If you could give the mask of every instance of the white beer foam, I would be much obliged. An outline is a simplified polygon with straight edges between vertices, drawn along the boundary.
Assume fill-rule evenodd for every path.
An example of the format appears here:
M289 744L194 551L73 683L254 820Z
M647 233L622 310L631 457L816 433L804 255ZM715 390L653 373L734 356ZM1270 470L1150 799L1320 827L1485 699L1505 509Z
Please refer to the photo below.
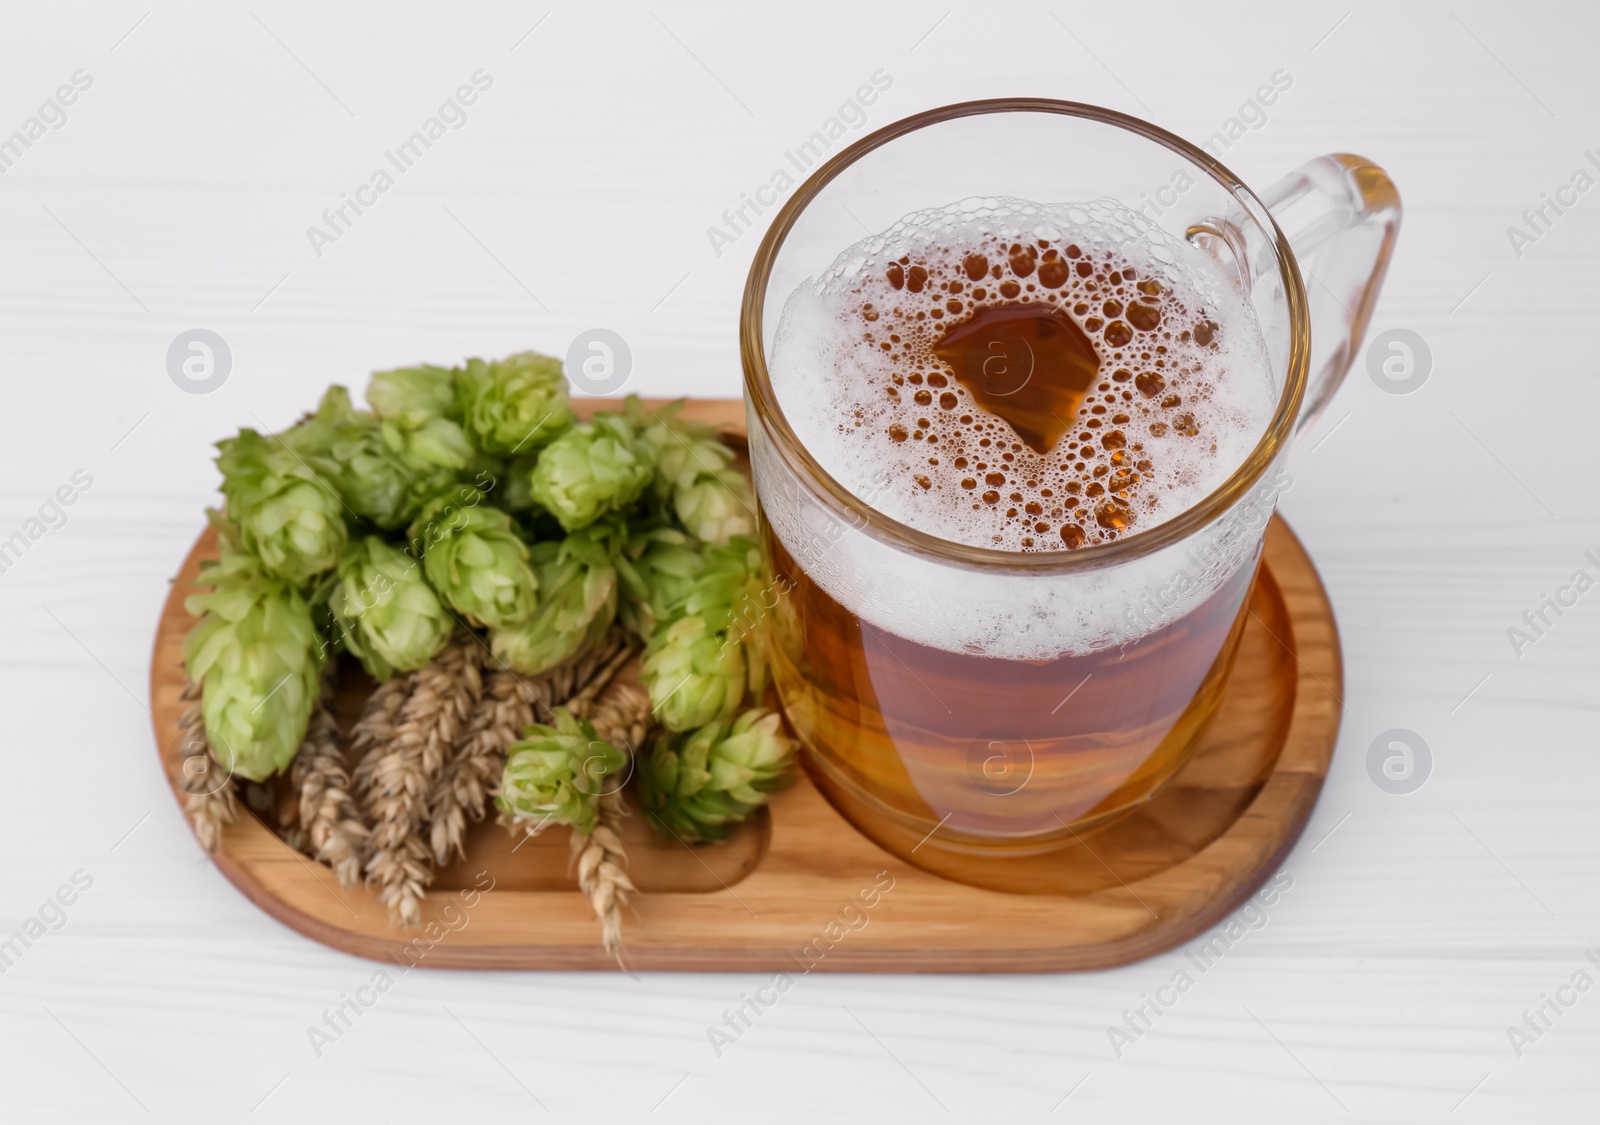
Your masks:
M1171 338L1165 359L1169 378L1183 365L1202 373L1189 379L1181 408L1198 423L1199 438L1164 425L1154 434L1137 412L1148 404L1136 397L1129 439L1144 446L1138 456L1153 463L1139 492L1134 535L1184 512L1226 480L1253 448L1275 409L1276 393L1259 327L1250 304L1218 275L1208 258L1114 201L1044 206L1011 199L969 201L907 216L887 232L849 247L820 279L801 284L786 303L769 360L773 384L786 416L804 445L833 477L850 487L888 474L895 483L874 495L874 509L938 538L980 547L1061 549L1055 526L1045 536L1003 515L1007 505L973 507L975 495L962 493L960 479L983 474L955 468L947 455L931 467L928 455L949 448L953 419L933 406L921 409L947 437L941 446L888 439L888 426L918 413L905 402L884 397L893 375L933 357L890 353L863 336L860 310L865 302L880 308L920 300L885 281L884 268L903 256L927 263L932 274L959 277L964 253L982 247L998 262L994 243L1070 242L1084 251L1079 263L1111 252L1117 265L1135 266L1141 279L1157 279L1174 294L1163 304L1186 307L1191 318L1203 315L1218 326L1216 348ZM1041 457L1023 449L1017 459L1030 467L1011 475L1037 478L1060 497L1066 481L1089 476L1059 469L1060 451ZM1147 366L1128 356L1155 341L1144 334L1122 353L1091 332L1104 379L1119 365ZM1184 327L1170 313L1162 331ZM963 410L987 417L963 396ZM1085 295L1096 315L1102 296ZM930 488L915 483L918 474L930 479ZM1075 275L1063 291L1081 283ZM1079 297L1062 297L1063 308Z
M1159 470L1143 491L1134 536L1182 513L1222 484L1258 442L1277 404L1274 378L1253 309L1206 256L1114 201L1044 205L1004 198L968 201L914 214L843 252L826 273L799 286L785 305L768 362L781 408L800 439L831 475L877 511L938 538L984 547L1019 548L1014 527L997 543L993 509L973 511L968 494L913 485L913 473L924 469L929 449L884 441L875 406L861 391L885 383L892 361L872 345L862 346L859 313L863 294L882 278L884 265L906 255L955 254L992 239L1071 241L1090 253L1103 250L1161 282L1218 326L1217 345L1204 355L1204 395L1185 399L1208 441L1198 442L1140 434ZM823 518L753 430L753 459L768 521L808 574L847 609L907 639L946 650L1013 659L1045 659L1130 643L1195 608L1254 556L1277 491L1267 486L1195 540L1116 567L1059 577L969 571L891 548L860 530ZM866 411L866 425L854 425L856 411ZM1104 341L1094 338L1106 372Z

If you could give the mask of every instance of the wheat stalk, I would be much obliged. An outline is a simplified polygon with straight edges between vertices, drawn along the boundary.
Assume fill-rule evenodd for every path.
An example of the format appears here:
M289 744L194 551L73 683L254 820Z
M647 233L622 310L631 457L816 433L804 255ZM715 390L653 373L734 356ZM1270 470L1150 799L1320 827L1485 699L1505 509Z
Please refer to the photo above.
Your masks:
M410 926L421 922L421 898L432 877L430 851L420 834L427 818L429 797L483 693L476 640L459 636L425 667L412 675L410 690L398 710L387 745L379 740L391 702L374 714L368 732L372 744L358 767L363 805L371 828L371 851L366 867L367 880L380 888L379 899L388 906L391 919Z
M323 679L321 696L309 720L306 736L291 767L291 782L298 795L298 823L292 831L296 842L317 860L330 865L342 887L349 889L359 883L371 835L351 794L351 783L331 706L335 681L333 661Z
M223 768L216 759L204 727L201 685L187 679L179 699L185 704L177 724L181 734L179 784L184 793L184 807L200 843L208 853L217 851L223 825L233 822L237 814L233 777L224 775Z
M521 737L540 707L548 717L551 708L573 698L576 691L604 683L632 653L621 632L613 632L569 661L537 677L525 678L507 667L490 671L457 753L446 764L429 797L428 817L434 862L444 866L452 854L465 857L464 838L467 821L481 821L503 772L507 747Z

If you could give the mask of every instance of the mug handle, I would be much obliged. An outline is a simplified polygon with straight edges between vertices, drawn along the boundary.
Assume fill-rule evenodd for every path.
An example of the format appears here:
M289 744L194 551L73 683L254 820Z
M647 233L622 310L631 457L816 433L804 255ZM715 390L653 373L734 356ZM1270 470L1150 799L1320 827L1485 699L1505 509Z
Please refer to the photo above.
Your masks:
M1398 191L1383 169L1363 157L1339 153L1314 158L1258 194L1287 238L1299 267L1307 295L1311 342L1308 388L1296 431L1304 431L1320 416L1358 354L1391 258L1402 215Z

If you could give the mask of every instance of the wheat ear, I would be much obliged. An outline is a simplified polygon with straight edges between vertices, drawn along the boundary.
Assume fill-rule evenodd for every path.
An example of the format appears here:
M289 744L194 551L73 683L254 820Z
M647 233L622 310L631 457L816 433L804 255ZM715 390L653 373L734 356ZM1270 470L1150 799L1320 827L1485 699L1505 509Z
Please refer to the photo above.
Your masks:
M184 705L178 725L181 736L179 784L184 793L183 805L199 841L206 852L216 852L223 827L237 817L233 778L227 775L216 759L204 727L201 685L187 679L180 698Z
M360 881L371 835L351 793L351 782L331 705L336 677L330 671L323 676L322 694L311 715L306 735L291 768L291 781L298 798L298 822L293 832L312 856L332 868L341 886L349 890Z
M534 699L516 673L503 669L489 673L481 696L469 718L467 733L459 753L447 763L429 798L430 841L434 860L441 865L447 863L452 853L464 856L464 835L467 821L482 819L489 795L503 771L505 748L519 737L533 718Z
M388 749L406 699L410 692L413 673L395 673L389 680L379 685L368 697L351 734L351 749L357 764L352 777L358 797L370 789L377 763Z
M648 691L636 680L614 679L590 700L579 705L580 714L593 724L601 738L633 757L640 752L653 721L653 710Z
M594 829L589 835L572 834L571 853L579 884L601 926L603 947L622 964L622 909L628 904L628 896L638 892L626 872L627 858L621 834L621 822L628 812L620 788L631 770L604 780L617 788L598 797ZM630 761L647 734L653 711L648 693L638 682L610 678L608 684L596 677L603 689L571 701L573 711L591 720L599 737L630 754ZM621 663L610 666L613 677Z
M573 834L571 839L572 857L580 888L588 900L600 926L604 950L622 963L622 910L628 903L629 895L637 892L626 871L627 858L621 835L621 822L627 811L620 792L610 792L598 797L594 830L588 835Z
M407 925L420 924L422 896L432 877L430 850L421 835L428 811L428 798L467 725L482 692L477 642L460 636L413 676L386 749L375 742L358 768L366 783L361 795L371 830L371 851L366 867L367 881L380 887L379 898L389 909L391 920Z

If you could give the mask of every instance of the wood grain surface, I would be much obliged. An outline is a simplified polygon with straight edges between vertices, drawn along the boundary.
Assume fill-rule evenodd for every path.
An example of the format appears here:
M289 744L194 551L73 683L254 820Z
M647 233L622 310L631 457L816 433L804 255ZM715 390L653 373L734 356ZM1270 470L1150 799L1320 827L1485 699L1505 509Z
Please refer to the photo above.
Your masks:
M1190 763L1140 811L1062 851L1014 861L1018 893L975 888L908 866L853 829L803 775L728 843L695 847L663 839L632 815L627 840L642 892L627 931L627 961L641 970L797 971L1008 972L1097 969L1123 964L1172 948L1229 915L1273 871L1301 832L1328 770L1339 724L1340 656L1332 612L1310 560L1280 518L1268 528L1264 562L1226 698ZM392 927L372 890L341 891L328 871L288 847L262 821L247 813L226 829L214 860L233 885L272 916L315 940L368 958L405 964L416 959L421 935L428 967L494 969L614 969L618 965L599 948L590 909L566 876L568 830L551 831L517 848L502 829L487 823L473 833L466 858L441 874L428 896L421 928ZM182 605L202 559L216 555L215 537L207 532L184 561L161 619L151 665L152 718L169 780L177 781L182 641L193 621ZM684 412L736 434L744 413L739 400L696 400ZM840 941L826 940L844 904L864 889L877 904ZM349 721L370 681L343 674L340 710Z

